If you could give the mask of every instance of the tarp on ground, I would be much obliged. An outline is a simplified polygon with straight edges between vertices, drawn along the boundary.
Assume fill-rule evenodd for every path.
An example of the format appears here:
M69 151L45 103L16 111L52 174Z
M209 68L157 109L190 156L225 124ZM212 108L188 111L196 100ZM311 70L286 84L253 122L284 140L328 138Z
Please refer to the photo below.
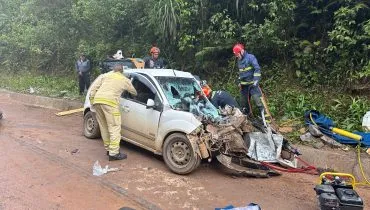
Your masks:
M322 133L334 139L341 144L356 145L358 144L358 141L332 132L330 128L335 127L335 124L332 119L326 116L315 110L310 110L305 113L304 117L305 119L305 123L308 125L312 124L313 125L317 125ZM352 132L361 136L362 136L361 142L361 146L370 147L370 133L360 132Z

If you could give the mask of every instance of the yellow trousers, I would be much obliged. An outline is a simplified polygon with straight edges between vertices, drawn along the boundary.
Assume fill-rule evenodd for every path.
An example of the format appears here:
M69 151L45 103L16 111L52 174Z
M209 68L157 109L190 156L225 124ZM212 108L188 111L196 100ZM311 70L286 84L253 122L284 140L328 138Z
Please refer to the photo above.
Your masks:
M99 124L102 139L103 139L105 150L109 151L109 155L113 156L119 153L121 134L121 116L119 108L118 108L103 104L95 104L93 105L96 111L96 117Z

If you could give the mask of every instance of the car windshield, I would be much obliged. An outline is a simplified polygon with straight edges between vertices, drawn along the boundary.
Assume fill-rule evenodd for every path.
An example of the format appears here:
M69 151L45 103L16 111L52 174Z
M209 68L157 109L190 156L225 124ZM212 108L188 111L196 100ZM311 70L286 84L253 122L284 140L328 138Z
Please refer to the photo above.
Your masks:
M195 79L191 78L176 77L172 77L158 76L156 78L168 101L170 105L173 109L190 112L198 116L204 117L210 120L215 121L220 117L217 110L208 100L204 99L201 88L198 84Z

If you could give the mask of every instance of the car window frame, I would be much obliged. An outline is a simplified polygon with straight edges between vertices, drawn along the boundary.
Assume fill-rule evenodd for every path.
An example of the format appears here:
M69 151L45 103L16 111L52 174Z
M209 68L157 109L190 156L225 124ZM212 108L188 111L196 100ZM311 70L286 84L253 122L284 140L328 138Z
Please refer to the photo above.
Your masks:
M163 100L161 95L158 91L158 89L152 80L144 74L134 73L130 73L125 75L130 79L139 80L137 81L144 85L154 94L154 99L151 99L155 102L156 106L153 108L156 110L161 112L163 109ZM148 98L145 103L136 99L135 97L128 97L132 94L129 94L126 90L121 96L121 98L132 101L139 104L146 106Z

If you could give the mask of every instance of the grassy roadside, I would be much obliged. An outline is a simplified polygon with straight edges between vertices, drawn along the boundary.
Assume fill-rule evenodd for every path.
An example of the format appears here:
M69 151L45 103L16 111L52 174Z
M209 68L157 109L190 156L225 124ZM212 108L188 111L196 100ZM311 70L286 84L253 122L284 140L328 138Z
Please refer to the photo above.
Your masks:
M11 73L13 72L0 71L0 88L22 93L25 93L51 97L71 99L78 100L83 100L83 97L79 96L78 91L78 84L77 77L74 75L61 76L37 74L28 72Z

